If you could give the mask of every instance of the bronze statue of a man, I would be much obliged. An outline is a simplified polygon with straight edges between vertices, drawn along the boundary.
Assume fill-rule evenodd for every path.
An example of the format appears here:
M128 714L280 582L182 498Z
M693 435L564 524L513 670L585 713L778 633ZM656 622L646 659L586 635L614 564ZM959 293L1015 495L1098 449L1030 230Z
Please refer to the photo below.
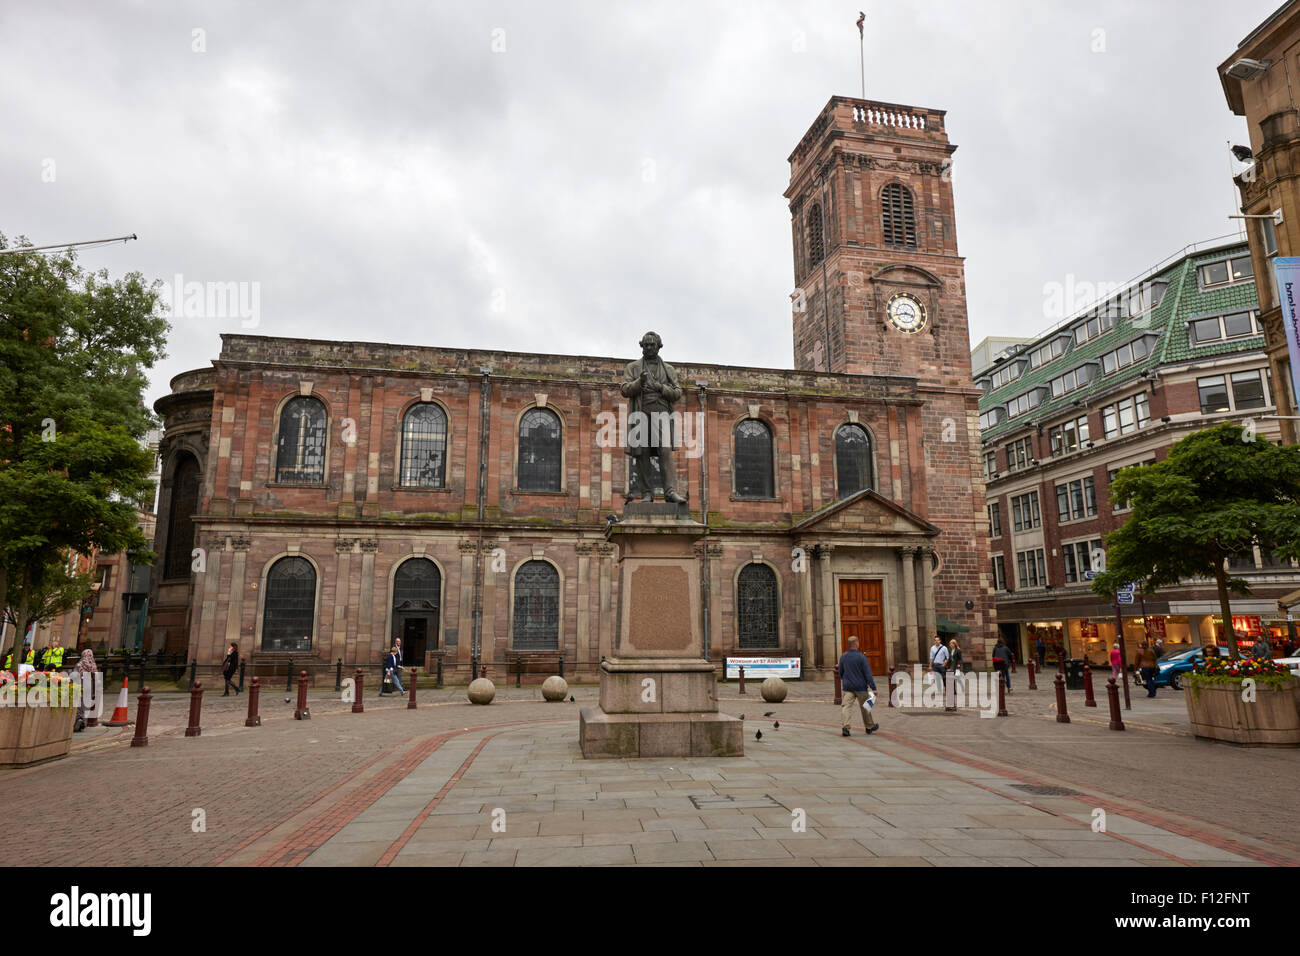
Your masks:
M658 356L663 342L658 334L652 331L646 333L639 342L644 357L627 364L620 393L630 400L628 421L627 452L634 459L642 501L653 501L654 482L651 455L658 456L665 501L679 503L686 501L686 496L677 491L673 455L672 406L682 395L675 370Z

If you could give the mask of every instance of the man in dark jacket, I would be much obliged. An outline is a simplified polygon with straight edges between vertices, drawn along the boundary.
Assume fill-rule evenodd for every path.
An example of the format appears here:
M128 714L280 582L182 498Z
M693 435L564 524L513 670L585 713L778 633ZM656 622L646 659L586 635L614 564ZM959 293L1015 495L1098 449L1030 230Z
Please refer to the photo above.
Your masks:
M1012 656L1012 651L1005 643L1003 638L999 636L993 652L993 660L994 668L1006 685L1007 693L1011 693L1010 672L1010 664Z
M856 709L861 713L867 735L874 733L879 727L873 716L871 708L864 706L868 699L869 691L874 692L876 687L868 660L859 650L859 640L855 635L848 640L848 649L838 662L842 688L842 705L841 710L842 736L850 736L851 713Z

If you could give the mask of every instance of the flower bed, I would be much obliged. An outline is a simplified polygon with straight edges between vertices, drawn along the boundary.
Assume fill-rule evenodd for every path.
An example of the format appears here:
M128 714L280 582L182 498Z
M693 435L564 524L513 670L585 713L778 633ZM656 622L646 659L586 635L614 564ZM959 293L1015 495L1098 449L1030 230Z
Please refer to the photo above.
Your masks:
M1270 660L1210 658L1189 675L1187 692L1184 696L1192 729L1196 736L1248 745L1279 745L1300 746L1300 683L1283 667Z
M0 767L19 767L63 757L69 752L77 706L80 700L80 685L69 676L56 672L47 673L32 671L17 679L12 672L0 672Z

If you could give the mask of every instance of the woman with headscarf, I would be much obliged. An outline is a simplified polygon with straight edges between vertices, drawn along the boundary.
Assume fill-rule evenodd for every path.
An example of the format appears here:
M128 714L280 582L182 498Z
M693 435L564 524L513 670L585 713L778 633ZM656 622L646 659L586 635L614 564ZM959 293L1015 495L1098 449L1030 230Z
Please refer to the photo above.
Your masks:
M96 691L94 684L97 671L93 649L87 648L82 651L81 656L74 670L74 680L81 690L81 703L78 708L77 718L74 727L74 731L82 731L86 725L87 704L93 697Z

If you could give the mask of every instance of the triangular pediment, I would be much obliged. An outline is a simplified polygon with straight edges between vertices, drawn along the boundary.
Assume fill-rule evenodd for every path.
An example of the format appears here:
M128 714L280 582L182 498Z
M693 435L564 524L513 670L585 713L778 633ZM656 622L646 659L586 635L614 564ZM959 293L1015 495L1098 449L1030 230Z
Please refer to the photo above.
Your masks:
M796 533L814 532L825 534L920 535L931 537L941 534L939 528L917 515L871 490L867 489L822 508L795 524L791 530Z

